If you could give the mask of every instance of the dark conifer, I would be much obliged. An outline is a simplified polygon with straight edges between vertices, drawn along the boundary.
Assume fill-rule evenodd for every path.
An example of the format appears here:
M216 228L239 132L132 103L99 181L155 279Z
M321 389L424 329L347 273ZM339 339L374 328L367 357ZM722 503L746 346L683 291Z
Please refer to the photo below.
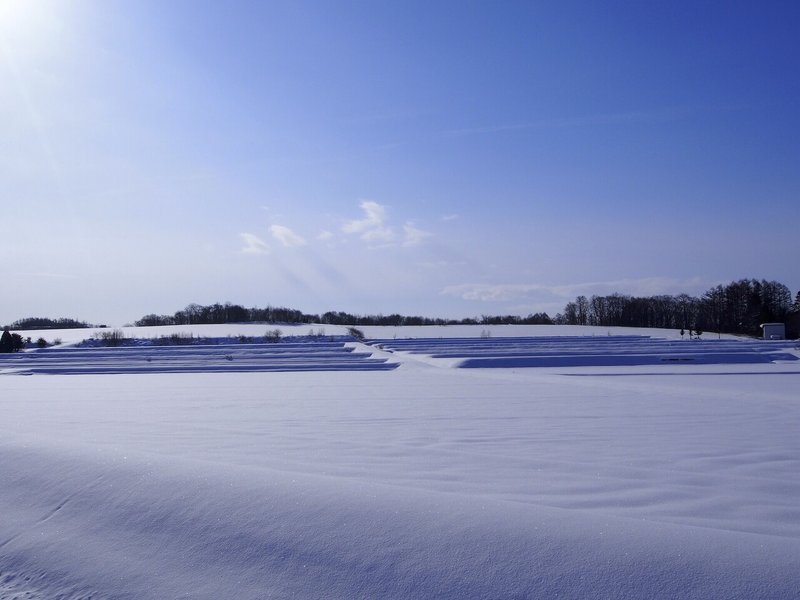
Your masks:
M19 352L24 348L25 342L21 335L16 333L11 334L12 340L12 352Z
M0 336L0 352L5 353L11 353L13 350L13 339L11 334L6 327L3 332L2 336Z

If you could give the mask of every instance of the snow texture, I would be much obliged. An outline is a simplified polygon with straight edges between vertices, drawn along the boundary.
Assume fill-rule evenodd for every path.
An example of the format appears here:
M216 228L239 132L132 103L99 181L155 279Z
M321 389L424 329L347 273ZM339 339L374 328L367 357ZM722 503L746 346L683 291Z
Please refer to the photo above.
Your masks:
M800 598L800 420L798 351L789 343L764 345L711 339L705 352L716 357L751 353L769 360L660 361L631 365L585 364L582 357L651 355L684 356L704 350L695 342L634 337L609 340L604 329L593 338L514 340L507 329L491 329L492 337L400 348L394 332L365 329L375 345L347 344L312 360L337 362L340 354L398 367L388 370L148 372L137 368L111 375L107 366L146 363L141 354L163 348L99 349L61 348L20 358L0 359L6 373L38 373L30 363L47 356L61 366L39 372L71 374L0 377L0 599L331 598ZM473 368L462 361L566 356L566 349L579 359L536 368ZM184 365L207 360L208 347L150 359ZM229 362L268 360L241 346L242 356ZM98 374L74 373L83 355ZM428 331L431 342L450 331ZM217 328L216 338L235 330Z

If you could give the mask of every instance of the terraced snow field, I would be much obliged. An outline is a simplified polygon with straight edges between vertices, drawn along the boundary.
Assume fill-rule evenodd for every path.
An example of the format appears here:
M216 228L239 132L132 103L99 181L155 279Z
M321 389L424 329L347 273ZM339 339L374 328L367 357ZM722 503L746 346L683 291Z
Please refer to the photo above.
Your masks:
M676 363L699 364L755 364L797 360L797 356L787 351L787 343L767 341L715 340L691 340L670 341L643 336L598 336L594 337L576 336L501 338L377 339L367 342L374 347L395 352L399 351L446 359L460 359L452 365L462 368L489 368L654 365Z
M0 372L27 374L193 373L283 371L335 371L386 370L396 368L397 364L390 363L384 358L372 358L369 352L358 352L344 340L321 340L310 338L303 340L290 340L277 343L245 344L233 342L208 344L164 346L158 345L140 345L129 347L50 348L0 357Z

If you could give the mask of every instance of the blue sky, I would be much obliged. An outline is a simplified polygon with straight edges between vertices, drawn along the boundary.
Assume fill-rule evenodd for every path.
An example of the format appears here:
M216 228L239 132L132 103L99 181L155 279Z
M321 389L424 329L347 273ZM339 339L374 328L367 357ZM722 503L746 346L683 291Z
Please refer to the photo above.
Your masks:
M800 162L800 4L793 2L281 2L0 0L0 215L8 241L0 250L0 270L7 293L0 294L0 323L28 316L65 316L120 325L152 312L169 314L192 302L229 301L249 306L284 305L310 312L401 313L453 317L547 311L552 316L578 293L701 293L716 283L747 277L774 279L799 290Z

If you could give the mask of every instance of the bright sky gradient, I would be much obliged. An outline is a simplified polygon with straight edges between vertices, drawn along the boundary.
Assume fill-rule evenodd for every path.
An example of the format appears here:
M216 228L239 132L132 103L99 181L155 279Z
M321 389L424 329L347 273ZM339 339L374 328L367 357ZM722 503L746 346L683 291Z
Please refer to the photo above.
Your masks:
M288 306L310 312L393 313L455 317L547 311L553 317L576 293L701 293L716 283L747 277L777 279L796 292L800 286L799 236L800 204L800 2L420 2L141 0L0 0L0 214L5 240L0 250L0 323L28 316L70 317L122 326L148 313L171 313L192 302Z

